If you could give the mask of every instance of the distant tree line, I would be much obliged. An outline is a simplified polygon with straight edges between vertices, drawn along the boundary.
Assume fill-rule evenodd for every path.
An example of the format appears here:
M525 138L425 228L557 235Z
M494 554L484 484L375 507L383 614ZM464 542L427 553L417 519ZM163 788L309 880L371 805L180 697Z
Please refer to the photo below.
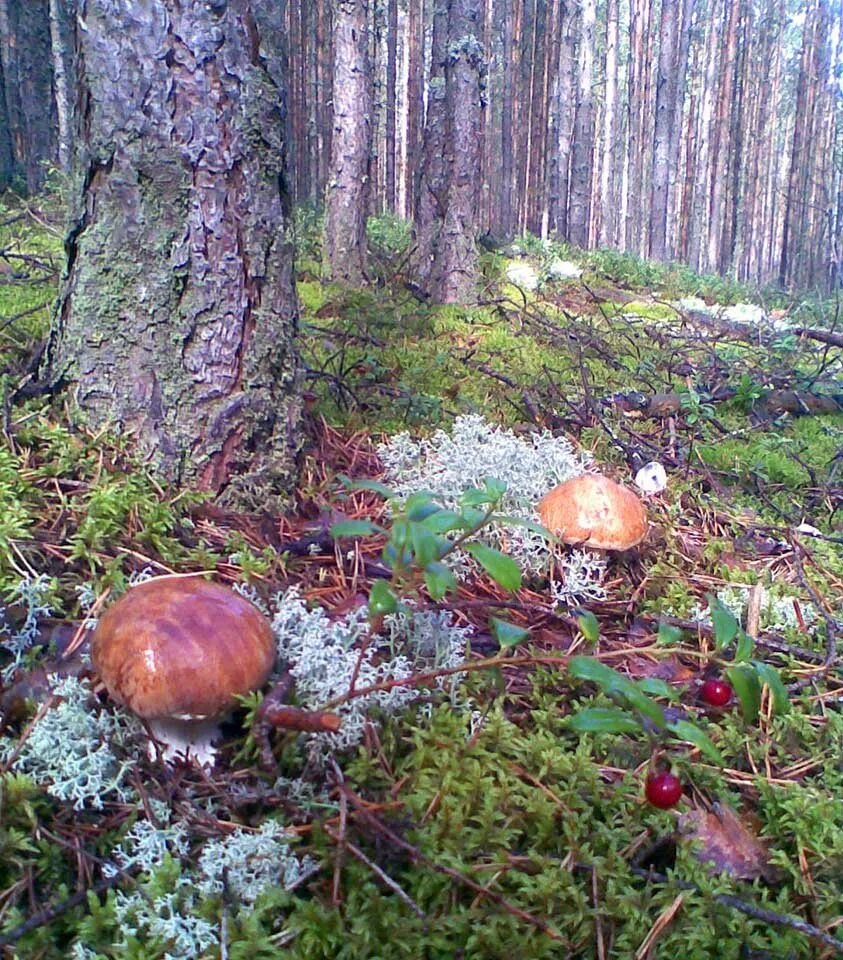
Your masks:
M583 247L608 246L659 260L682 260L701 272L728 273L751 283L827 289L841 279L843 216L843 135L840 68L843 63L843 2L833 0L478 0L472 35L482 51L482 99L477 143L462 145L476 152L477 229L505 240L524 231L561 238ZM426 136L441 109L443 79L458 36L441 45L441 25L461 3L451 0L357 0L368 21L367 69L370 73L369 213L388 211L416 221L426 201L425 178L442 154L436 136ZM286 5L290 88L289 127L291 182L295 201L321 204L331 179L335 46L330 41L345 3L318 0Z
M441 301L465 298L472 282L475 235L486 232L503 241L525 231L586 247L607 246L660 260L674 260L762 285L827 289L841 280L843 217L843 133L840 67L843 60L843 0L281 0L275 5L287 91L286 134L290 191L294 202L326 206L326 271L342 281L366 279L365 216L387 210L415 222L415 271L422 286ZM73 0L0 0L0 183L35 191L44 180L44 160L63 167L69 163L74 68L66 40L74 10ZM214 0L212 8L236 7L245 0Z

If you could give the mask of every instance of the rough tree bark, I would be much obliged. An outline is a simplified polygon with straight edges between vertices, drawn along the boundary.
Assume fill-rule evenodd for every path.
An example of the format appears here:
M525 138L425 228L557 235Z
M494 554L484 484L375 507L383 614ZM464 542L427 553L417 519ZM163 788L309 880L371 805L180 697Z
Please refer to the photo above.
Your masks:
M430 73L428 84L427 110L424 131L421 163L415 206L413 267L420 286L426 289L431 273L447 201L447 171L445 155L447 138L447 105L445 71L448 43L448 0L434 0Z
M368 0L337 0L334 15L333 129L331 170L326 195L324 245L325 274L333 280L358 286L366 280L366 219L368 211L372 133L371 118L372 107L368 52Z
M464 303L472 301L476 295L477 254L476 245L480 164L482 95L481 84L485 64L483 50L479 38L482 22L480 18L480 0L450 0L446 79L446 92L448 125L447 148L447 194L445 214L437 245L429 291L433 301L441 303Z
M131 436L167 482L187 481L220 494L224 502L269 509L293 481L296 449L298 365L294 347L297 311L287 230L280 47L274 0L239 0L235 3L177 0L130 4L117 0L81 0L74 38L79 86L75 166L79 194L66 244L67 270L48 350L48 371L54 383L70 385L79 413L92 429L110 428Z

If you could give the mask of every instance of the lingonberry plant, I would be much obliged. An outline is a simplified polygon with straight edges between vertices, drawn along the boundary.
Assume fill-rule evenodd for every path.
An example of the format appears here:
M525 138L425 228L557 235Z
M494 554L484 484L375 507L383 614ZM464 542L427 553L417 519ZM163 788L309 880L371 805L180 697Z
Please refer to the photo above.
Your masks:
M539 535L550 536L539 524L517 518L500 516L499 509L507 487L504 483L491 477L485 479L482 488L470 488L462 494L456 509L444 507L430 491L420 491L402 499L390 488L374 481L343 481L350 490L366 489L379 493L390 502L391 523L388 527L366 520L347 520L333 525L330 530L333 537L380 535L387 537L382 552L382 561L391 576L375 581L371 589L368 604L372 619L396 612L403 598L417 596L423 584L432 600L438 601L457 589L457 580L453 570L445 561L460 551L474 560L495 582L508 591L516 591L521 585L521 571L514 559L476 539L477 534L491 523L504 519L508 522L528 526ZM529 631L501 619L491 618L490 627L503 649L511 647L527 638Z
M708 690L716 696L725 696L727 687L732 688L727 692L736 696L745 721L751 724L756 722L760 709L763 687L768 687L774 713L781 714L788 712L790 705L789 697L778 670L766 662L754 658L755 640L742 629L733 613L715 596L707 595L711 616L716 654L726 664L725 681L721 680L715 692L711 686ZM706 681L701 692L701 698L708 704L721 706L726 704L708 699L704 691L710 681Z

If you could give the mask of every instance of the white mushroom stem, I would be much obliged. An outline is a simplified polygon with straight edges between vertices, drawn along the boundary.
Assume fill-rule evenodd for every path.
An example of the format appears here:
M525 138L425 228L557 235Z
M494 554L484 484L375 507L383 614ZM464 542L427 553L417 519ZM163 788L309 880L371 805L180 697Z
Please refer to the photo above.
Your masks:
M169 762L184 761L207 767L213 767L217 751L213 744L222 737L218 718L188 718L155 718L146 721L152 738L149 744L150 759L157 759L159 748L162 759Z

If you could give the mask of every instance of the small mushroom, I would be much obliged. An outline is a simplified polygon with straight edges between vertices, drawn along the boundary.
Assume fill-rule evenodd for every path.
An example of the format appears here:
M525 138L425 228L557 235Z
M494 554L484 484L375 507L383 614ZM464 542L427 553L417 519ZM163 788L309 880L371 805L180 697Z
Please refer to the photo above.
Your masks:
M217 723L235 704L236 698L264 685L275 664L276 648L269 622L250 601L227 587L195 577L159 577L136 585L106 611L98 623L90 644L93 664L111 697L148 721L153 737L163 743L167 760L183 753L205 764L213 763L212 741L218 732Z
M644 539L648 527L646 511L641 501L634 492L599 474L582 474L559 485L546 494L538 504L538 512L544 526L566 543L580 545L596 549L622 551L630 548Z

